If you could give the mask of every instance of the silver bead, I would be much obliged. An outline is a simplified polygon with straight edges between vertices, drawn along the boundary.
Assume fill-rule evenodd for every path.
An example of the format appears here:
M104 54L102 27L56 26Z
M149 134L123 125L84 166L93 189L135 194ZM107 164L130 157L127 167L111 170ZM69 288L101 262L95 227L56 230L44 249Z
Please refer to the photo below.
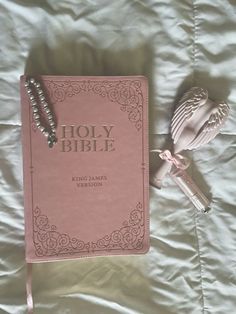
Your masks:
M50 149L51 148L53 147L53 141L52 143L49 139L48 141L48 145Z
M39 120L40 118L39 113L38 112L34 112L33 110L33 115L35 120ZM32 110L34 109L33 107Z
M57 141L57 140L56 136L54 132L51 132L48 138L48 140L52 141L50 142L56 143Z
M37 127L43 134L47 139L49 147L53 147L53 145L57 142L56 133L56 124L53 120L53 115L47 102L46 102L44 93L41 87L41 86L42 85L33 78L29 78L31 79L25 80L25 87L28 94L30 100L30 104L33 112L33 116L34 122ZM46 114L45 119L47 119L49 125L49 129L47 131L46 129L41 123L40 113L42 113L41 110L43 110L45 114ZM34 84L34 88L32 88L30 84ZM37 96L36 98L35 94L36 92ZM44 109L39 109L42 108Z

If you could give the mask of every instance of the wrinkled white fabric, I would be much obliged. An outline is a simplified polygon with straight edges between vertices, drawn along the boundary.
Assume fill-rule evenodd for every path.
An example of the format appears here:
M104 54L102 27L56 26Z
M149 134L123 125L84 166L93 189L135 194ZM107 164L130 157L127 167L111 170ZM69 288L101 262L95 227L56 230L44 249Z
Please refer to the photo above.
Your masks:
M26 293L25 289L26 269L24 258L24 213L22 183L22 157L20 135L21 130L19 84L19 76L24 73L31 74L78 75L119 75L140 74L148 76L150 88L149 99L150 121L150 148L162 149L168 136L170 120L176 103L183 92L195 84L207 88L212 99L226 100L232 109L229 119L216 139L199 150L187 154L192 163L189 171L195 181L212 200L212 211L207 215L198 214L192 205L170 179L166 178L162 191L150 186L151 248L149 254L142 256L110 257L37 264L33 268L33 293L36 313L75 314L210 314L235 313L236 303L236 214L235 168L236 70L236 2L232 0L185 0L181 1L161 0L60 0L0 0L0 179L0 313L20 314L26 312ZM151 153L151 169L155 169L156 159Z

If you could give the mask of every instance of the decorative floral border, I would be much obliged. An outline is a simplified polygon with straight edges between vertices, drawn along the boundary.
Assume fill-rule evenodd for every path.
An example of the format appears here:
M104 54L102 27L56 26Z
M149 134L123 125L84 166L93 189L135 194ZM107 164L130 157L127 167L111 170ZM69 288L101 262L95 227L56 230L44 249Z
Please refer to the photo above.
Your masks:
M129 121L134 124L134 125L138 131L142 128L143 116L142 117L143 107L143 96L141 88L141 80L128 80L116 80L112 81L108 80L99 81L95 80L80 80L70 81L72 80L61 81L45 80L43 81L45 89L47 90L48 96L52 104L64 101L68 97L72 97L82 92L92 92L103 97L107 97L111 102L115 102L119 105L121 110L127 113Z
M98 251L127 250L139 250L143 248L144 230L144 213L142 204L139 202L134 210L131 211L128 221L124 221L121 227L108 234L94 242L85 242L80 239L74 237L70 237L68 234L59 232L56 226L50 224L47 216L42 213L39 207L35 207L33 214L33 240L35 248L35 254L40 257L47 256L57 256L65 254L84 253L89 254Z
M42 213L40 208L37 205L33 210L33 241L35 248L35 253L37 257L50 256L57 256L65 254L69 254L82 253L82 255L88 255L98 251L131 250L139 250L143 248L143 243L145 230L143 205L139 202L131 212L128 219L122 223L122 226L116 230L93 242L85 242L79 238L71 237L67 234L59 231L57 226L50 224L48 217ZM43 82L48 98L52 104L63 101L67 97L71 97L82 92L94 93L103 97L108 97L109 100L119 105L121 110L127 113L129 121L133 124L138 131L142 129L143 125L143 97L140 80L112 80L96 81L98 80L56 81L44 79ZM31 119L33 132L37 130L33 123L33 119Z

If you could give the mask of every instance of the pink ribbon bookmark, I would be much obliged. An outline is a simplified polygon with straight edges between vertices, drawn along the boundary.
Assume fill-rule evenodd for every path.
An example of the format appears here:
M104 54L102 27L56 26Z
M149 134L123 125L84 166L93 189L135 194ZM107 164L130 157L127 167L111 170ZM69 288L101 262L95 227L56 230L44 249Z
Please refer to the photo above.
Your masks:
M27 300L27 304L28 314L33 314L33 305L32 288L32 263L27 263L26 265L27 269L26 278L26 286Z

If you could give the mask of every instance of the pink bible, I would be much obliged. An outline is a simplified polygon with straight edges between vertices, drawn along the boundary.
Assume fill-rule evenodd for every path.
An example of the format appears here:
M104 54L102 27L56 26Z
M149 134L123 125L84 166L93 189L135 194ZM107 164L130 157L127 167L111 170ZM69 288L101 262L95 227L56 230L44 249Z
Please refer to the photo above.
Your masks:
M46 99L53 112L56 123L56 144L50 148L45 137L37 126L26 85L26 76L21 76L21 97L23 164L25 221L26 260L29 263L86 257L112 255L139 254L146 253L149 248L149 205L148 190L149 186L148 147L148 90L146 78L141 76L107 77L51 76L40 76L36 78L41 84Z

